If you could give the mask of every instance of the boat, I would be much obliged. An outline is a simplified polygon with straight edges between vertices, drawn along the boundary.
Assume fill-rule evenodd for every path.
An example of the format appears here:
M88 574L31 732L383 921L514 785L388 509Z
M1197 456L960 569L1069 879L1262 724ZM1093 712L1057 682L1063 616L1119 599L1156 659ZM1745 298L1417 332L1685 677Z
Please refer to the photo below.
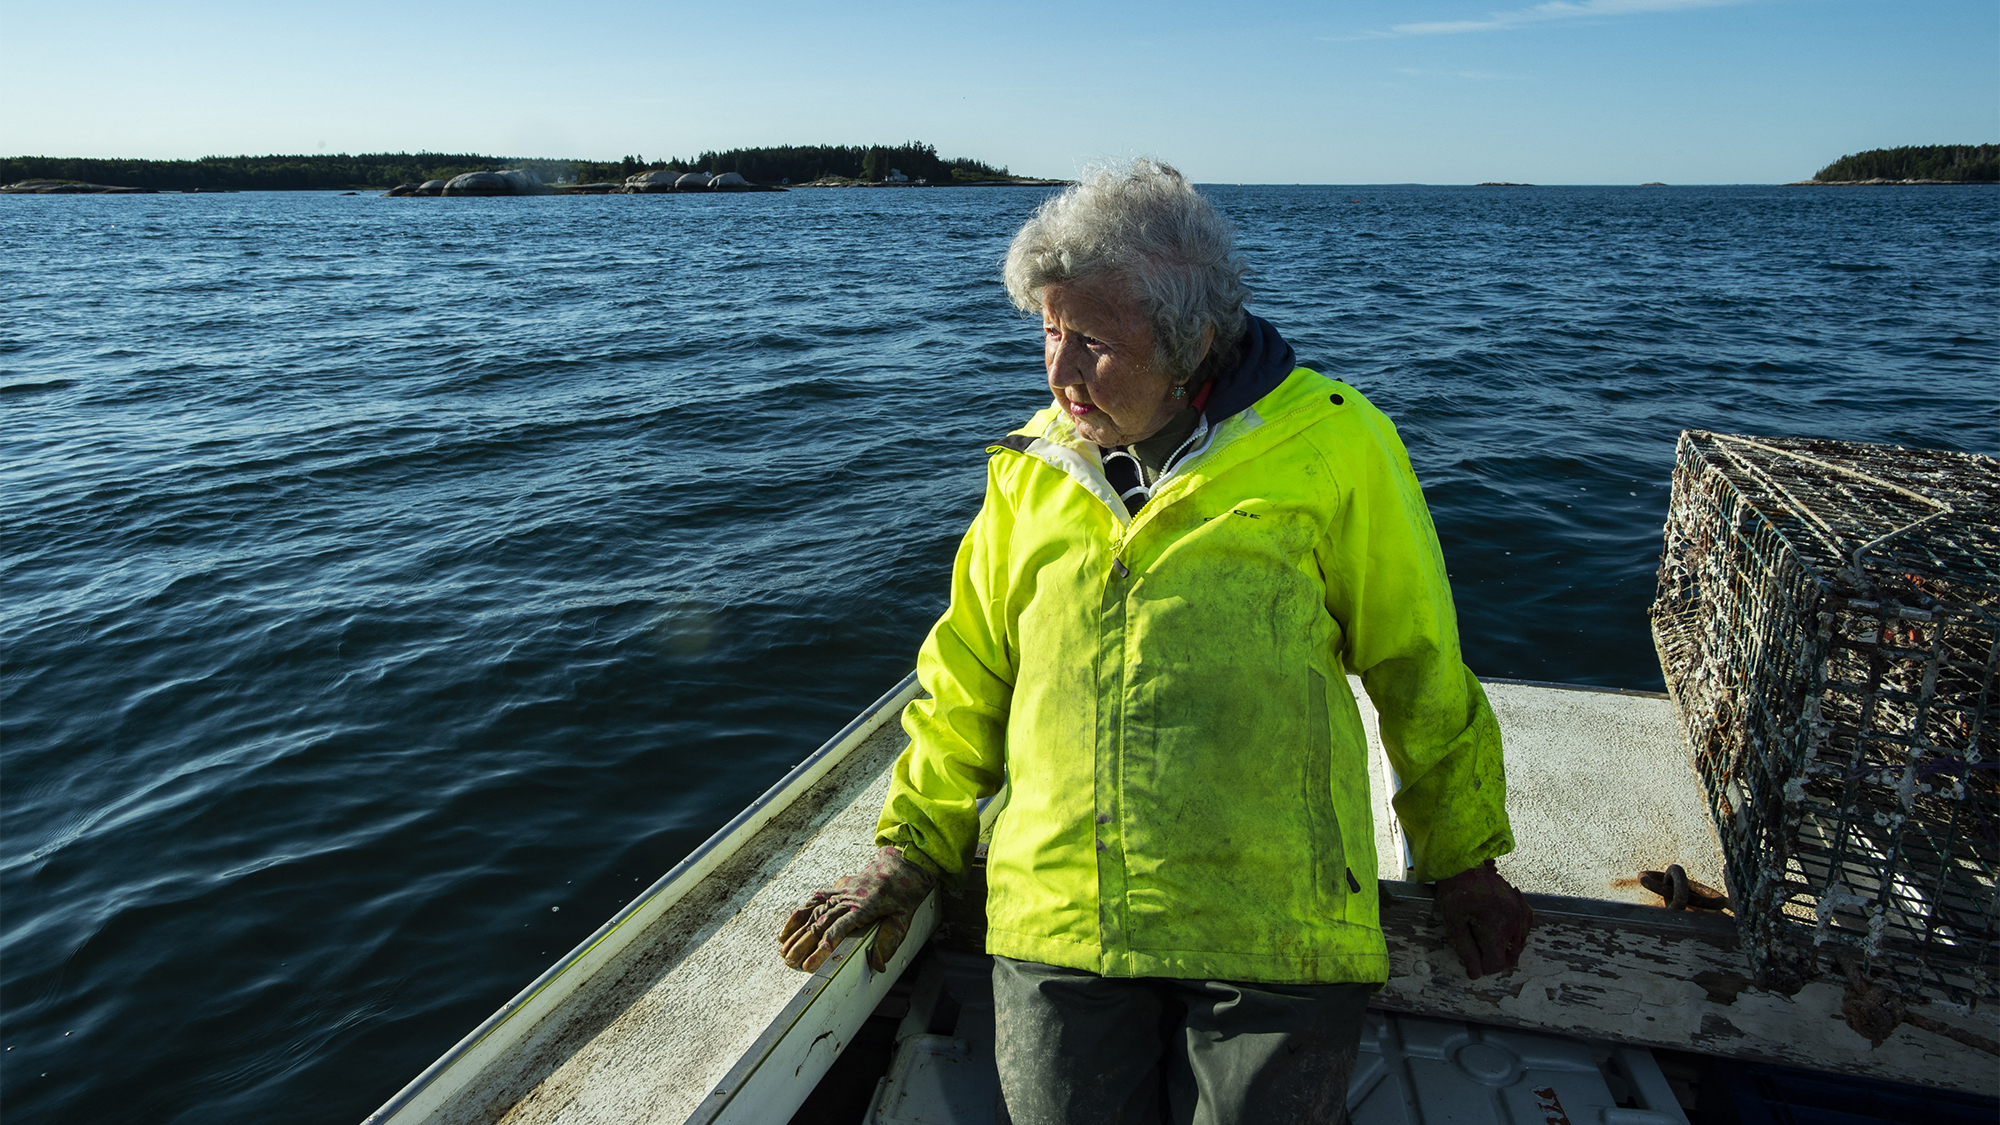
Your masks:
M1485 683L1507 746L1510 809L1520 846L1500 867L1528 896L1538 922L1518 969L1469 981L1444 942L1426 886L1404 880L1406 857L1389 800L1396 787L1364 692L1352 681L1368 733L1385 928L1391 948L1392 980L1375 996L1349 1103L1361 1125L1402 1125L1427 1120L1542 1120L1611 1125L1687 1125L1652 1050L1742 1059L1988 1097L1996 1093L1993 1059L1963 1041L1904 1025L1876 1049L1840 1020L1842 988L1817 980L1789 997L1756 989L1728 915L1666 908L1636 875L1678 866L1693 881L1724 888L1723 856L1670 702L1664 694L1495 679ZM859 867L874 851L873 828L905 737L897 720L920 690L913 675L888 691L693 852L385 1102L364 1125L780 1123L793 1120L871 1017L899 1016L894 1056L866 1113L870 1122L992 1122L994 1094L990 993L984 993L982 866L926 899L903 945L881 973L861 954L873 931L851 938L812 975L786 968L776 953L778 924L808 893ZM1933 1012L1973 1040L1996 1037L1993 1012ZM1477 1113L1424 1107L1456 1090Z

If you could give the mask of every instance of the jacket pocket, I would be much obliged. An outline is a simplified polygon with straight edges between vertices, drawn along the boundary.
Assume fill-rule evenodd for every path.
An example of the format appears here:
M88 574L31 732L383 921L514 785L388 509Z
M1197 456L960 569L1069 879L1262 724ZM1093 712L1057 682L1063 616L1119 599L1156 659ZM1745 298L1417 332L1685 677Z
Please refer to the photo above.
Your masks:
M1337 918L1344 915L1348 878L1340 826L1331 791L1332 738L1325 677L1309 669L1308 748L1304 772L1305 800L1312 845L1312 876L1315 886L1314 899L1324 914Z

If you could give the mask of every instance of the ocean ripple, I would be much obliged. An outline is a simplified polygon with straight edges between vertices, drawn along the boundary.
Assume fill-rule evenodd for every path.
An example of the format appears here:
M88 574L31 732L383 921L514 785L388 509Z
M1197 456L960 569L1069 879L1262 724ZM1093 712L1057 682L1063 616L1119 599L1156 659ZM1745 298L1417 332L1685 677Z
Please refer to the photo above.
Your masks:
M984 446L1045 402L1035 325L1010 308L997 276L1008 237L1045 192L992 190L431 201L313 194L10 197L0 201L0 389L10 417L1 464L0 760L4 1074L10 1121L358 1120L907 671L943 600L948 563L983 488ZM1252 260L1257 301L1310 365L1354 384L1397 420L1428 493L1452 575L1468 661L1481 674L1644 688L1660 685L1646 626L1675 434L1696 427L1996 450L1996 212L1987 189L1475 189L1215 187Z

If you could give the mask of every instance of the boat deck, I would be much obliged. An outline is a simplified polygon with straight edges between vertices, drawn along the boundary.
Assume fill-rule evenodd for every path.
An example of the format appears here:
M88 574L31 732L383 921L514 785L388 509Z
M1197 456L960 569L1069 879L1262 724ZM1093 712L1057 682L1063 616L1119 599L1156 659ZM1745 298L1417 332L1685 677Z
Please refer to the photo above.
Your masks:
M1661 900L1637 884L1637 873L1679 863L1693 880L1724 888L1723 857L1698 780L1688 760L1670 702L1665 695L1496 680L1483 685L1502 729L1506 758L1509 815L1516 835L1516 850L1498 861L1499 870L1523 891L1656 906ZM1371 788L1374 795L1379 877L1403 880L1403 848L1389 799L1395 788L1377 730L1377 719L1358 680L1350 679L1370 740Z
M867 860L892 761L906 743L896 719L916 689L908 680L768 795L369 1119L371 1123L579 1125L787 1120L919 949L936 920L929 907L888 973L873 974L851 944L810 977L784 967L775 950L777 925L804 897ZM1378 744L1372 754L1385 927L1391 938L1393 979L1374 1004L1382 1012L1771 1061L1992 1095L1996 1073L1990 1056L1905 1025L1876 1051L1838 1019L1840 989L1820 981L1790 999L1752 989L1728 917L1662 910L1634 876L1679 862L1693 879L1723 887L1722 857L1668 702L1663 696L1498 681L1487 686L1507 743L1510 811L1519 848L1499 865L1537 907L1537 930L1517 972L1469 982L1437 932L1426 888L1403 882L1402 850L1387 803L1394 788ZM1945 1012L1931 1014L1995 1038L1994 1015Z

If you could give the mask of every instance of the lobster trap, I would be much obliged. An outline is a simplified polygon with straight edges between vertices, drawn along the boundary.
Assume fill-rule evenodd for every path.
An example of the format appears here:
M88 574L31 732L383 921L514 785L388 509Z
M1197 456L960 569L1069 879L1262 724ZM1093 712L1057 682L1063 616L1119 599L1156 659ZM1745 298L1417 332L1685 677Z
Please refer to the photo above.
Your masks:
M1941 999L1974 1008L2000 1002L2000 677L2000 461L1979 455L1819 440L1745 437L1687 430L1680 437L1652 627L1662 667L1721 838L1741 934L1759 987L1790 994L1823 971L1852 979L1857 971L1914 999Z

